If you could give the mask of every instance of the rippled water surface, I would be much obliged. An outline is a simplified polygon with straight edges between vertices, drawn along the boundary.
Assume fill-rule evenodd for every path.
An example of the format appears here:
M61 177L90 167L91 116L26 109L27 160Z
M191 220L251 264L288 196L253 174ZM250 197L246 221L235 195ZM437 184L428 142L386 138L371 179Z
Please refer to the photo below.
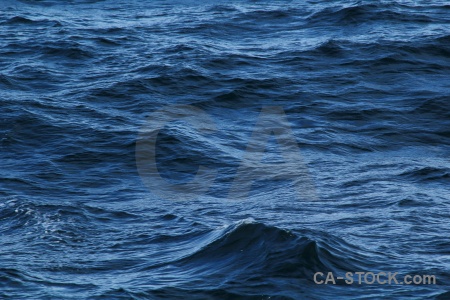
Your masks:
M427 299L450 299L450 162L450 4L446 1L124 1L0 1L0 299ZM147 176L138 170L141 153L135 143L145 137L146 123L169 116L162 113L167 105L184 105L205 114L195 125L208 121L216 127L209 133L175 117L160 130L156 143L157 179L183 185L193 179L200 165L216 172L208 189L194 197L188 194L195 188L180 188L178 202L162 198L155 175ZM260 180L253 182L247 197L237 200L230 196L234 182L246 182L239 170L264 107L281 107L285 118L277 125L291 128L298 146L297 161L279 159L281 144L276 135L258 148L266 150L266 160L276 162L262 171L263 162L253 167ZM347 284L342 280L330 285L316 285L312 278L317 271L343 276L346 272L393 272L437 276L436 285ZM307 189L301 179L277 180L287 169L301 170L310 183ZM294 186L302 186L300 198Z

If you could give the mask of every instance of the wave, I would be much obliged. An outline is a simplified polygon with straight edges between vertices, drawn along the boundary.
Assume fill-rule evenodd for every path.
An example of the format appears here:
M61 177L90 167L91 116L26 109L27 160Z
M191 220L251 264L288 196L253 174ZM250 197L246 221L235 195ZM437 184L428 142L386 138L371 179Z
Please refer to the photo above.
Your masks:
M60 22L55 20L42 19L38 20L34 20L30 18L19 16L14 16L7 20L0 23L0 25L38 25L50 27L60 27L64 25Z
M41 47L40 50L45 57L54 59L58 56L71 59L84 59L96 57L95 56L94 52L90 50L86 47L77 43L73 43L63 42L64 43L55 44L51 45L50 43L46 45Z
M20 86L19 82L10 76L4 74L0 74L0 87L6 88L9 89L19 89L24 88Z
M317 271L322 271L351 268L355 265L342 262L340 258L336 257L324 247L319 245L317 241L304 237L299 237L293 232L270 226L250 220L244 220L225 229L216 239L209 241L193 254L175 263L190 269L197 274L209 274L217 272L223 274L230 274L238 264L243 273L238 275L246 277L262 276L287 277L301 279L312 280L312 274Z
M375 4L363 4L344 7L340 6L334 7L327 7L322 10L313 13L306 18L308 25L333 24L346 25L389 20L389 22L393 22L430 23L437 20L436 19L425 14L415 13L400 10L400 6L393 4L382 4L379 3Z
M4 198L0 206L0 216L1 232L4 237L9 237L10 242L16 243L19 240L28 247L32 248L37 245L43 240L48 242L52 245L62 244L71 246L84 245L90 244L90 234L94 233L93 229L102 224L113 224L116 222L124 223L137 221L141 217L129 212L118 210L110 210L98 207L82 204L58 203L53 204L43 203L31 200L25 200L19 196Z
M129 241L102 242L117 250L139 249L167 247L155 257L148 256L148 261L135 257L125 258L121 256L96 261L82 266L77 261L65 265L61 272L109 272L113 269L126 273L131 271L153 279L149 282L154 288L130 285L124 282L123 287L96 295L99 299L127 294L137 298L180 296L188 292L192 295L212 297L252 299L258 297L273 297L283 299L297 299L303 288L314 286L313 277L314 273L331 271L337 274L364 268L368 263L368 259L357 254L360 250L335 237L316 231L290 231L248 219L220 228L206 230L203 226L170 236L160 236L146 232L139 235L134 235ZM4 250L9 249L19 242L31 250L45 243L48 249L71 251L80 247L97 247L96 242L101 231L103 237L114 234L116 225L123 226L137 224L143 221L143 215L79 204L59 203L52 204L29 201L24 201L18 197L13 197L0 205L0 221L3 239L7 238L9 242L4 244ZM58 284L70 289L72 282L58 283L54 279L45 277L46 272L54 272L53 262L49 262L44 265L40 276L44 276L39 281L46 286ZM170 223L180 223L192 222L171 213L162 213L157 221L166 226ZM78 281L75 288L80 288L84 285L83 281ZM22 279L27 284L34 279Z
M450 170L447 168L439 168L427 166L428 167L417 167L411 170L406 171L400 174L400 176L413 180L434 182L442 180L446 181L450 181Z
M314 299L318 297L317 291L312 292L311 288L315 285L313 278L315 272L325 272L332 271L336 274L351 270L356 270L365 266L362 262L366 258L355 255L356 248L334 237L317 232L307 232L317 237L314 239L295 232L267 225L251 219L247 219L225 227L186 235L166 236L152 242L157 242L171 249L174 259L159 259L157 264L151 263L134 271L149 276L149 283L153 288L125 285L97 296L97 300L127 295L141 299L156 297L177 298L187 294L194 298L247 299L297 299L301 296Z

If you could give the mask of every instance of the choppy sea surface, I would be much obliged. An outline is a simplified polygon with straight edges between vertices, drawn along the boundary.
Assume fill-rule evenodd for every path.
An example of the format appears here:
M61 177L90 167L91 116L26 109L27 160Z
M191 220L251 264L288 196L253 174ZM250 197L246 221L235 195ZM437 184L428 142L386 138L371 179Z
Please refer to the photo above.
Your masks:
M450 299L450 2L444 1L128 1L0 1L0 299ZM257 145L273 163L252 185L247 197L237 200L229 196L234 181L245 182L239 170L264 108L281 107L286 119L278 125L290 127L298 148L298 162L280 159L280 144L275 133L266 145ZM190 123L174 118L163 126L157 136L155 161L160 177L143 176L139 169L139 141L149 121L164 118L163 109L181 105L199 110L216 126L213 132L203 132ZM334 284L315 284L315 272L342 274L357 272L393 272L436 276L436 284L348 284L341 279ZM210 187L193 198L181 187L176 201L164 198L152 182L169 182L183 186L195 178L200 165L216 172ZM299 197L295 190L296 180L276 180L284 168L305 169L316 198Z

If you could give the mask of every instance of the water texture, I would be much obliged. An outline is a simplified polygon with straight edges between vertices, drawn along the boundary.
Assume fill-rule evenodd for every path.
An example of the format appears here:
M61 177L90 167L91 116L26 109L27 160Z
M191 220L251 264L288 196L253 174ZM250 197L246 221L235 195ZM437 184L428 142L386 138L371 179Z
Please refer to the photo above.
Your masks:
M1 1L0 17L0 299L450 299L450 4L446 1L159 1L55 1ZM159 117L167 105L188 105L204 112L216 128L207 133L180 119L166 124L157 135L155 158L160 179L183 185L195 178L199 165L215 171L209 189L192 198L185 189L178 194L181 201L166 200L144 182L154 177L142 176L137 165L141 152L135 150L147 122ZM262 110L273 106L283 109L289 126L298 145L298 162L282 163L277 135L259 147L267 150L265 159L273 165L262 172L263 163L253 167L267 176L253 182L247 197L237 200L229 196L234 182L245 182L239 170ZM436 275L436 285L350 285L341 280L335 284L318 285L312 280L315 272L341 274L362 271ZM310 186L304 190L306 197L298 197L295 187L301 180L277 180L285 169L305 170ZM308 196L313 188L315 200Z

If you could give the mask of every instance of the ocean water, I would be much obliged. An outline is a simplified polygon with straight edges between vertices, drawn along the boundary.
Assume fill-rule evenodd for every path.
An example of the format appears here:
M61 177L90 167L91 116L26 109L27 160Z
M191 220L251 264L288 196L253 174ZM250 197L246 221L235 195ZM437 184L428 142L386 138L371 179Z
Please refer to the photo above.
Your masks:
M450 2L441 0L355 1L181 1L67 1L0 1L0 299L450 299ZM435 275L437 284L347 284L344 280L320 285L314 281L315 272L342 274L361 271L421 275Z

